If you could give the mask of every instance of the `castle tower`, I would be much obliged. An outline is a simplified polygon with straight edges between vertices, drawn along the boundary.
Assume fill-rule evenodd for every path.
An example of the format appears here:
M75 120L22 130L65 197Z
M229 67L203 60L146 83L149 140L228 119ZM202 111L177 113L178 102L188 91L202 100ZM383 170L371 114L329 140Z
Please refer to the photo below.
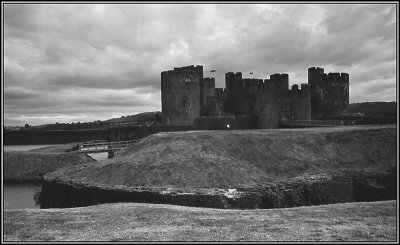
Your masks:
M349 103L349 74L345 73L331 73L325 74L323 69L318 67L312 67L308 69L308 82L310 86L311 92L311 102L312 116L315 118L319 118L329 116L338 116L343 115L344 111L346 110Z
M291 113L291 120L311 120L311 96L310 89L308 84L303 83L302 85L301 83L301 89L299 89L297 84L293 85L291 90L289 90L290 103Z
M311 67L309 68L308 69L308 83L310 87L311 93L311 112L313 116L316 115L321 116L323 113L323 108L322 108L324 97L324 93L321 86L322 86L322 77L324 74L324 70L323 68L315 67Z
M208 114L206 107L207 107L207 97L211 96L211 97L215 95L215 78L209 77L205 78L203 78L203 79L200 83L200 112L201 116L206 116L204 115Z
M286 92L289 88L289 75L284 73L281 74L277 73L278 74L274 74L270 75L270 82L274 83L275 85L275 89L278 94L281 95Z
M239 90L240 90L242 77L242 73L240 72L232 73L234 72L229 72L225 74L225 79L226 91L225 89L226 96L225 111L231 113L235 113L235 107L237 107L237 103L235 102L235 98L237 98Z
M193 125L195 118L199 117L201 108L200 99L200 85L203 81L203 67L198 65L194 66L186 66L188 67L175 68L169 71L165 71L161 73L161 89L162 111L162 119L164 125Z

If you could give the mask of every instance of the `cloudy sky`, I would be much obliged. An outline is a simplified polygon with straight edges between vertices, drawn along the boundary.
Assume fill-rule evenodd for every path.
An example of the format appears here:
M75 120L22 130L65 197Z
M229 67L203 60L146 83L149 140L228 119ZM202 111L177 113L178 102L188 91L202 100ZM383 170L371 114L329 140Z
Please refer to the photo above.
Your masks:
M188 65L204 65L204 76L215 76L217 87L224 87L224 73L241 71L245 77L265 78L274 73L289 73L290 84L307 83L307 68L313 66L323 67L326 72L346 72L350 74L350 103L369 101L396 101L396 4L375 4L371 5L351 4L171 4L164 5L152 4L64 4L4 4L4 63L3 84L4 125L8 126L29 124L34 125L59 122L83 122L107 119L149 111L161 111L160 75L162 71ZM210 69L216 69L216 73L210 73Z

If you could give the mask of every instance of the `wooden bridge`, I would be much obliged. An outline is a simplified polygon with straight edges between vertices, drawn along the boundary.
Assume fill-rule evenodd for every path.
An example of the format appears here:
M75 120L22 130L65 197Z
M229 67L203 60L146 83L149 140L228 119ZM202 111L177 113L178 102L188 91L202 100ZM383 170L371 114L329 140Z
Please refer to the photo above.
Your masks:
M79 144L79 149L78 147L77 153L81 153L85 154L92 153L109 152L110 153L119 150L125 149L134 144L140 141L142 139L138 139L136 140L126 141L108 142L105 140L95 140Z
M295 128L306 127L327 127L344 126L348 126L355 125L355 121L353 120L291 120L283 123L282 124L283 127Z

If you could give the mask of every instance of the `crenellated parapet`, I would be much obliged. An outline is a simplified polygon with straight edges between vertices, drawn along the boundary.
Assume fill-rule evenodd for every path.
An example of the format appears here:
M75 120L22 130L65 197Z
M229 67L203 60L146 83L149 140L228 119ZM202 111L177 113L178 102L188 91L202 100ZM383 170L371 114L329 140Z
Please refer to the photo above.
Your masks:
M292 87L289 91L288 89L288 96L291 97L302 97L309 96L310 94L310 88L308 84L304 83L302 84L301 85L299 89L299 86L296 84L292 85Z
M289 88L289 75L284 73L281 74L277 73L278 74L274 74L270 75L270 81L275 84L275 88L278 93L285 93Z
M165 88L172 88L177 87L199 85L201 81L203 78L203 66L198 65L196 66L192 65L192 66L183 67L179 68L174 68L174 70L165 71L161 73L161 83L162 89Z

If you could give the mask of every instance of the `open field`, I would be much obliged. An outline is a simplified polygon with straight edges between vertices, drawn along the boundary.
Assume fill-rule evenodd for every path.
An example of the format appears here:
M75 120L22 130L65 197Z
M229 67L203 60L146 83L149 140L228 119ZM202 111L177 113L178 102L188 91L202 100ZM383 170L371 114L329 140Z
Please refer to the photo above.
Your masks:
M395 242L398 238L396 215L396 200L390 201L347 203L280 209L232 210L187 207L170 205L130 203L107 204L77 208L37 210L33 209L4 211L4 241L390 241Z

